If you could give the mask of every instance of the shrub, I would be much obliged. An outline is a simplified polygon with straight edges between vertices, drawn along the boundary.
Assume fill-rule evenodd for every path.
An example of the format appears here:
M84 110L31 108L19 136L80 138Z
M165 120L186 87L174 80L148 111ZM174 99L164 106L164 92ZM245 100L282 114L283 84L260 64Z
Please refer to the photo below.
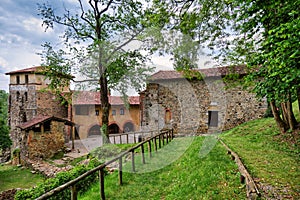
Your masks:
M21 200L34 199L53 189L74 179L86 172L100 165L101 163L96 159L91 159L88 165L83 164L75 166L72 170L65 172L61 172L57 174L55 178L50 178L39 184L35 187L29 189L18 191L15 196L15 200ZM96 172L85 178L76 184L76 188L79 193L82 193L86 191L90 188L91 184L95 182L97 180L98 174L97 172ZM71 193L69 189L67 189L55 195L48 199L55 200L61 200L70 199L70 195Z

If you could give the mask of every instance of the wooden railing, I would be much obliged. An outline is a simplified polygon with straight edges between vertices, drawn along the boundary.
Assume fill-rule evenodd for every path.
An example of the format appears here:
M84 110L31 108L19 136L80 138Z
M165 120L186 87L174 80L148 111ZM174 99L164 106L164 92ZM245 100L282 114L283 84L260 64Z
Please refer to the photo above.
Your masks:
M135 143L136 143L140 142L146 138L152 137L158 131L146 131L148 132L142 131L144 132L129 132L125 133L111 134L109 136L110 142L114 144Z
M96 172L100 173L99 174L100 190L100 199L105 200L105 192L104 183L105 179L104 174L105 168L109 165L115 162L118 162L119 170L118 168L119 178L119 183L121 186L123 182L122 171L123 159L126 155L131 154L131 160L132 172L136 172L135 161L135 153L136 149L141 148L142 162L145 165L145 150L144 145L148 145L148 150L150 159L152 156L152 151L157 151L157 149L163 147L161 146L168 143L174 138L173 129L161 131L157 134L153 136L146 139L140 143L120 154L114 158L99 166L66 183L60 186L49 191L36 199L36 200L40 200L47 199L52 196L55 195L64 190L69 189L71 190L70 195L70 200L77 200L77 196L76 183ZM151 147L154 146L154 149Z

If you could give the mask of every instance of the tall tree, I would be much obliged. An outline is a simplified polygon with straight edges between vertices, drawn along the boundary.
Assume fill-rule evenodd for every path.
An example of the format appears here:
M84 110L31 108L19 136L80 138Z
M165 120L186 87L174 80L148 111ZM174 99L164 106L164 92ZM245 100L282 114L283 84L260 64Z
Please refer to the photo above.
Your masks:
M89 85L96 85L100 92L102 112L102 126L101 131L103 135L108 136L109 112L110 107L109 98L110 89L115 89L120 91L124 95L131 84L135 89L140 89L149 70L146 66L147 59L150 54L154 52L157 37L152 37L149 27L159 30L166 18L156 16L155 12L148 0L144 1L130 0L78 0L78 9L73 10L65 8L65 13L60 15L54 11L57 10L50 5L46 4L39 5L39 11L43 21L43 25L47 28L54 28L54 25L59 25L66 28L63 37L65 45L58 50L54 49L51 44L47 43L43 45L45 49L42 53L44 60L44 65L47 66L46 75L50 78L51 82L50 87L55 90L68 85L70 80L72 80L72 76L59 76L62 74L72 74L73 71L80 72L85 76L84 80L78 82L89 82ZM64 78L65 81L60 80Z
M2 150L8 148L9 148L12 143L10 138L9 135L9 128L7 124L7 117L8 105L7 103L8 99L8 95L5 91L1 90L0 91L0 150Z
M300 77L299 62L300 54L299 47L300 35L299 12L300 1L289 0L285 1L281 0L271 0L267 1L259 0L218 0L214 1L202 0L170 0L158 4L173 13L173 27L190 36L201 45L211 50L211 53L222 65L245 64L249 67L251 72L248 77L250 81L255 83L254 90L259 97L266 97L272 107L274 117L280 129L284 132L288 129L295 129L297 122L293 114L292 103L297 97L299 102L299 93ZM190 64L177 62L184 68L190 68L194 66ZM191 64L193 59L187 59ZM281 110L282 115L278 112Z

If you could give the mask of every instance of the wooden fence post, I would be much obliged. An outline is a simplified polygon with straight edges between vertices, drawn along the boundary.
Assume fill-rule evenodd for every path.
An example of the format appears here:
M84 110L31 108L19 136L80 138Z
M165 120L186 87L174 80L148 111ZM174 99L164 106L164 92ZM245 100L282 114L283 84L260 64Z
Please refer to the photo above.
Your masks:
M142 158L142 163L145 164L145 159L144 148L143 144L141 144L141 148Z
M148 149L149 153L149 157L151 158L152 156L152 152L151 148L152 150L151 145L151 140L149 140L148 143L148 147L149 151Z
M116 144L115 136L113 136L114 140L114 144Z
M157 151L157 147L156 136L154 138L154 143L155 151Z
M168 132L164 133L166 134L166 143L168 144L169 141L168 138L169 137Z
M122 185L123 181L122 176L122 155L119 159L119 185Z
M132 172L135 172L135 163L134 152L134 148L131 152L132 166Z
M120 144L122 144L122 135L120 133Z
M129 134L127 133L126 138L127 140L127 144L129 144Z
M134 143L136 143L136 141L135 132L133 133L134 139Z
M71 200L77 200L77 194L76 185L75 184L70 187L71 191Z
M161 148L161 135L159 135L159 148Z
M104 185L104 168L101 168L99 171L100 188L100 195L102 200L105 200L105 196Z

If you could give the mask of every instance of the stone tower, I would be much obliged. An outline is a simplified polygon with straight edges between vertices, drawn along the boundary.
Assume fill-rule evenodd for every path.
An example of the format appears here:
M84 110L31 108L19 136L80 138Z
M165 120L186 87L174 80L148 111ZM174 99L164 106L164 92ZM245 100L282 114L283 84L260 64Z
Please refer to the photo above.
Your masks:
M59 102L53 93L49 92L41 91L48 86L49 82L41 72L43 69L43 67L39 66L6 73L6 75L10 75L9 94L9 118L8 122L10 127L10 135L13 142L12 150L13 149L20 147L22 139L20 131L18 128L22 123L27 122L34 121L35 118L39 116L53 116L57 117L64 118L68 117L68 110L67 106L61 105L61 102Z

